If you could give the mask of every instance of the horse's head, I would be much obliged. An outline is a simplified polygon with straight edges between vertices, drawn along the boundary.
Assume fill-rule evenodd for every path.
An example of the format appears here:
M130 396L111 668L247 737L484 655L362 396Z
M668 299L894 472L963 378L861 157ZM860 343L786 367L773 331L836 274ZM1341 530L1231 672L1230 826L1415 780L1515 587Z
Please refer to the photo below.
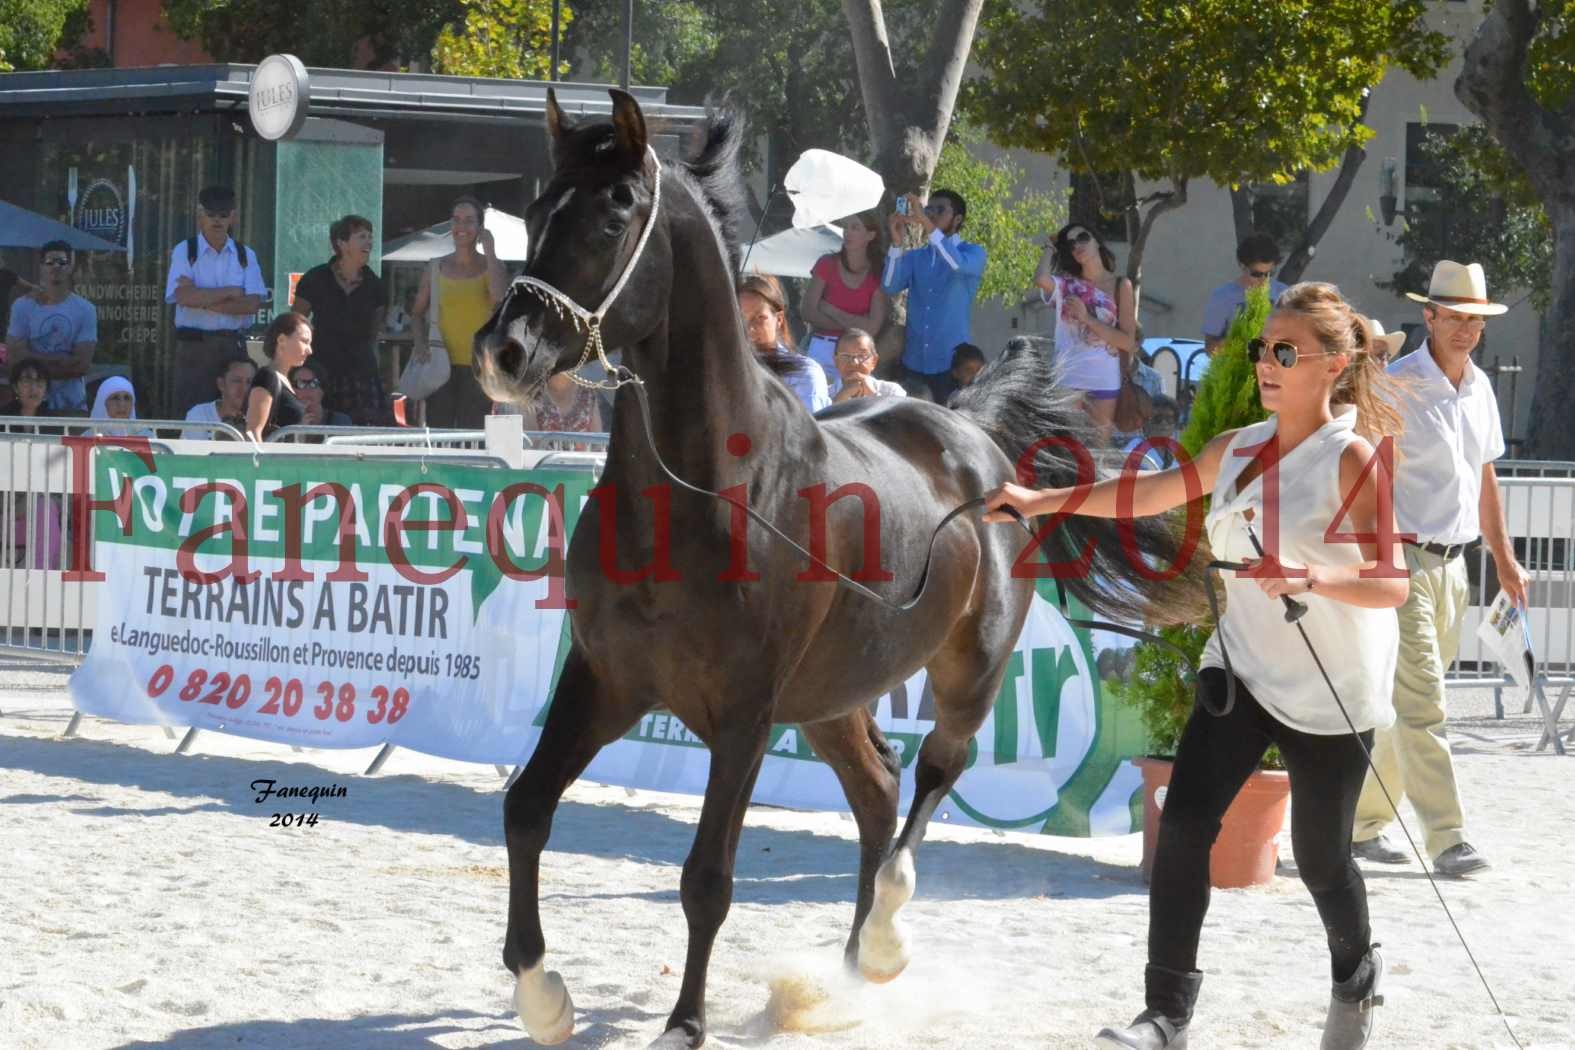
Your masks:
M589 313L597 310L630 266L633 270L602 323L607 347L628 346L643 339L663 316L671 279L670 268L651 259L669 253L660 229L654 231L639 260L632 259L651 213L659 173L647 146L646 122L635 98L614 88L612 121L573 125L549 88L545 118L555 175L526 211L530 249L524 276L544 282ZM474 368L481 387L494 400L529 401L550 376L579 362L589 334L587 326L549 292L518 280L475 339Z

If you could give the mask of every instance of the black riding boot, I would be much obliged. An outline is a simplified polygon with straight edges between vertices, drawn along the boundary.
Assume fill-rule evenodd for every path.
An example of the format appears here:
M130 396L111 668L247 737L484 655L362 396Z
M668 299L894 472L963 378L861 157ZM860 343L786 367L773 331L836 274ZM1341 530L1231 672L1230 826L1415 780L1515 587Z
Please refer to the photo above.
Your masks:
M1150 964L1145 971L1146 1009L1128 1026L1122 1029L1104 1028L1096 1036L1095 1045L1106 1050L1187 1050L1187 1030L1200 989L1203 973L1195 971L1186 973Z
M1320 1050L1362 1050L1368 1043L1374 1027L1373 1008L1383 1004L1383 996L1377 993L1384 970L1384 962L1374 944L1361 961L1356 971L1347 980L1334 983Z

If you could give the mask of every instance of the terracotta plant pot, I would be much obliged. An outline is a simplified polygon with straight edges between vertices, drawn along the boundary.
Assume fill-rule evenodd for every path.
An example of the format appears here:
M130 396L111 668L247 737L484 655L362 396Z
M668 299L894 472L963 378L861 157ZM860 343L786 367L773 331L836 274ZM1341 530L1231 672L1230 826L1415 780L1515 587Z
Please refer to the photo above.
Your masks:
M1223 817L1221 832L1210 853L1210 884L1216 888L1237 888L1267 884L1273 877L1277 863L1279 843L1289 803L1289 777L1285 771L1259 770L1250 777ZM1150 876L1165 792L1168 788L1173 764L1168 759L1138 758L1131 760L1142 771L1144 786L1144 819L1142 869L1145 882Z

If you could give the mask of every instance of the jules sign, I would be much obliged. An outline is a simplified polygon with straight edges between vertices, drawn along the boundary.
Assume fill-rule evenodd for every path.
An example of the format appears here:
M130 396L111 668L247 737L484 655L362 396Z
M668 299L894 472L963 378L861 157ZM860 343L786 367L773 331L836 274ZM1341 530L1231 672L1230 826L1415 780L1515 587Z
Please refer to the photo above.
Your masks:
M309 102L309 79L304 65L294 55L276 54L267 57L258 65L253 75L248 97L248 112L253 126L259 136L271 142L294 136L305 123Z
M124 198L119 188L108 179L96 179L89 184L85 192L78 198L73 220L76 227L113 244L123 245L126 238L128 214Z

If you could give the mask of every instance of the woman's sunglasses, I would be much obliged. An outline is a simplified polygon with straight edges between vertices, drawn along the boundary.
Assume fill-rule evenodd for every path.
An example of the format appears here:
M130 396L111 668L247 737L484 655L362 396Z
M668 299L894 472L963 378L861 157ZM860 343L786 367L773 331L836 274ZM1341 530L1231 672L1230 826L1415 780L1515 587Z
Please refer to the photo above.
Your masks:
M296 384L299 388L306 389L321 389L322 385L321 381L313 378L298 380Z
M1067 239L1068 243L1076 245L1091 242L1094 238L1091 232L1084 230L1074 235L1068 235Z
M1296 365L1301 356L1332 356L1328 351L1315 352L1303 352L1293 343L1285 341L1276 341L1271 344L1262 338L1254 338L1247 343L1247 355L1249 362L1255 365L1268 353L1280 367L1288 369Z

